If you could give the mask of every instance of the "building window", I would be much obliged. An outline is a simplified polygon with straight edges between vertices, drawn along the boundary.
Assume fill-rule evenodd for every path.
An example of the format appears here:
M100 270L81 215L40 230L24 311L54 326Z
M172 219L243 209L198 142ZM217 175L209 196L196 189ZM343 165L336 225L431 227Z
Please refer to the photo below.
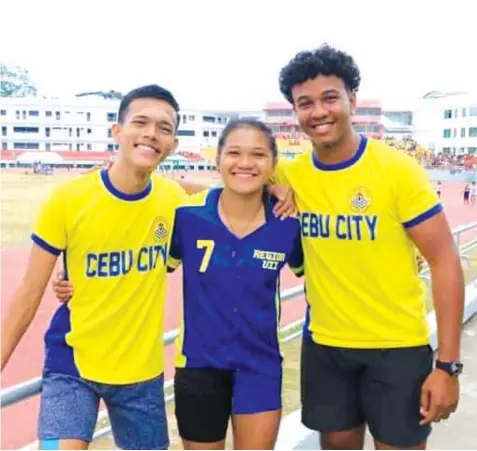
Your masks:
M195 136L195 130L178 130L177 133L178 136Z
M89 142L87 145L87 150L90 151L92 150L92 146Z
M110 138L112 138L112 129L108 129L107 133L107 137Z
M216 121L216 117L214 116L203 116L203 122L211 123L215 123Z
M463 118L466 117L466 108L462 108L462 116Z
M473 138L477 137L477 127L471 127L469 128L469 132L468 136L470 137L474 137Z
M6 136L7 134L7 128L6 126L2 126L2 136Z
M52 117L52 111L46 111L45 114L46 117Z
M46 137L50 137L50 129L51 131L50 127L46 127L45 130L45 135Z
M449 147L443 147L442 151L443 151L444 154L450 154L451 152L451 148Z
M107 150L110 151L114 151L114 144L108 144L107 146Z
M444 111L444 119L451 119L452 117L452 110L448 109L447 109L445 110Z
M107 121L110 122L115 122L117 119L117 114L115 113L110 112L108 113L107 114Z
M30 110L28 113L29 116L32 117L38 117L39 115L39 111L37 110Z
M474 107L470 107L469 111L469 115L473 117L476 117L477 115L477 106L472 106Z
M379 116L381 113L381 109L379 108L357 108L356 111L356 115L367 116ZM291 111L287 114L291 116L292 112Z
M7 142L2 142L2 150L8 150L8 146Z
M476 154L477 152L477 147L468 147L468 153L471 154Z
M20 111L18 110L16 110L16 119L19 120L20 118Z
M446 138L451 138L451 129L444 129L443 132L443 137Z
M211 131L211 136L213 137L217 137L217 132L215 131Z
M92 129L90 128L87 129L87 134L91 134L92 133Z
M209 131L205 130L203 132L203 137L209 137Z
M91 120L91 113L89 112L86 113L86 118L88 122Z
M61 118L61 113L58 111L55 112L56 120L60 120Z
M26 120L27 119L27 115L26 111L22 111L22 116L23 120Z
M80 136L80 133L81 129L79 128L77 128L76 131L76 135L79 139Z
M195 120L195 116L193 115L189 115L188 118L189 121L194 121Z
M39 127L13 127L13 132L16 133L38 133L39 131Z
M7 111L2 109L1 111L0 109L0 114L1 116L5 116L7 115Z
M13 144L13 148L16 150L38 150L39 148L39 143L31 142L26 143L18 142L14 142Z
M461 128L461 138L465 138L465 130L466 130L465 128Z

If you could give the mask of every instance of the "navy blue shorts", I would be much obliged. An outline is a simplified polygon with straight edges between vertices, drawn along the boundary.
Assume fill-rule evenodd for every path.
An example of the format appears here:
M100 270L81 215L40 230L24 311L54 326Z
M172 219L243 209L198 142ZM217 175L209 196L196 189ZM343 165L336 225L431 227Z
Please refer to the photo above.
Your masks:
M355 349L335 347L318 344L305 337L302 345L301 368L301 385L302 421L308 428L322 432L349 430L367 423L372 436L382 443L398 448L412 447L425 442L432 429L429 425L420 425L420 397L422 385L433 369L433 352L430 346L422 346L388 349Z
M98 415L100 400L103 400L107 408L114 438L116 445L122 449L168 449L169 441L164 396L164 379L162 375L149 381L125 385L112 385L92 382L81 378L65 374L48 372L44 374L38 430L41 449L51 449L51 443L58 440L73 439L91 442L93 437Z

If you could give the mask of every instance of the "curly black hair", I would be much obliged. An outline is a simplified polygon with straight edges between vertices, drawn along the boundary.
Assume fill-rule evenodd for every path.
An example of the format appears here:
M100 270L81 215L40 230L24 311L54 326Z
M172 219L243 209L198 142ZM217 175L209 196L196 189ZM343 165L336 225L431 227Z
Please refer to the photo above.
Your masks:
M353 58L345 52L338 50L327 44L323 44L317 49L310 51L302 51L296 54L294 58L280 71L279 80L280 91L289 102L293 104L292 91L293 87L306 81L311 80L320 75L327 76L335 76L341 79L344 83L347 90L351 92L357 92L361 81L360 71Z

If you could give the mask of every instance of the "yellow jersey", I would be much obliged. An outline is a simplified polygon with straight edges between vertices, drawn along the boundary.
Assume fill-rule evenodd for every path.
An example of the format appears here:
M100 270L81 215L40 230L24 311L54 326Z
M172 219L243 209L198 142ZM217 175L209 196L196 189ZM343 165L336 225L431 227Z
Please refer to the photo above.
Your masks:
M32 234L33 241L45 250L55 255L63 254L64 265L68 278L74 286L74 297L67 303L59 306L45 335L46 351L45 370L76 375L92 381L110 384L126 384L144 381L159 376L164 370L163 342L165 293L167 269L166 265L176 208L182 204L187 195L176 182L154 175L144 191L133 195L122 193L113 186L105 169L85 175L64 183L54 190L42 208Z
M305 153L288 162L280 161L272 182L292 186L300 213L302 241L305 260L305 283L308 308L305 334L319 344L349 348L387 348L416 346L428 343L429 337L425 315L425 293L419 279L416 261L416 249L406 230L442 211L442 207L424 169L411 157L379 141L362 137L359 149L350 160L338 164L326 165L320 162L312 152Z

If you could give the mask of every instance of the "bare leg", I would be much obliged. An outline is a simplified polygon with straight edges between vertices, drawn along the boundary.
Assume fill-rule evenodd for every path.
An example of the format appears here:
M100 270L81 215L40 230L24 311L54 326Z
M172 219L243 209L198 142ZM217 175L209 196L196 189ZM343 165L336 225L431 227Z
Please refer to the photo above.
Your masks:
M48 440L39 440L39 449L47 449L70 450L87 450L89 446L89 442L83 441L84 440L71 439L55 440L50 439Z
M253 414L235 415L232 416L232 422L234 437L234 450L251 450L256 449L269 450L273 450L277 438L281 417L281 409L278 410L263 412Z
M225 448L225 440L217 442L195 442L182 439L184 451L185 450L224 450Z
M364 445L365 426L363 425L356 428L348 430L328 432L320 433L321 449L337 450L359 450L363 449Z
M425 450L426 448L426 441L411 447L401 447L397 448L383 443L375 439L374 438L375 449L378 450Z

